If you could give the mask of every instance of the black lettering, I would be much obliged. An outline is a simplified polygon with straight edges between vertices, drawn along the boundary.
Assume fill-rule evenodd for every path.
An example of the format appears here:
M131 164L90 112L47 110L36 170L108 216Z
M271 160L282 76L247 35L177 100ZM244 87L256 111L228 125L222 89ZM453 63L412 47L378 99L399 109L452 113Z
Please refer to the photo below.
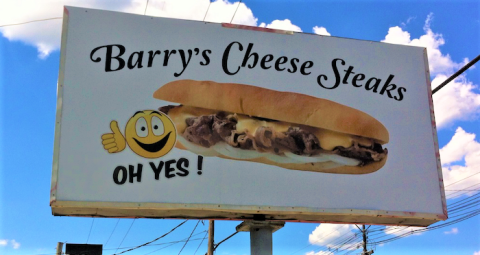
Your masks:
M280 68L280 65L285 64L288 60L288 58L284 56L282 56L276 60L275 63L275 69L278 71L282 71L286 69L284 68Z
M397 86L394 84L390 84L394 77L394 75L389 75L389 76L386 81L380 92L381 95L383 95L385 91L386 91L389 98L393 98L390 92L392 90L396 89Z
M290 61L290 63L292 68L291 70L290 68L286 70L291 73L295 73L297 71L297 67L295 63L295 62L299 63L299 59L295 58L292 58Z
M356 73L352 72L354 67L352 66L348 66L350 67L346 70L344 70L346 73L344 77L342 82L344 83L342 84L348 84L348 79L350 74L354 74Z
M166 50L164 52L165 57L164 55L164 59L163 66L167 66L168 65L168 61L170 57L172 54L176 54L176 50L170 50L172 51Z
M334 85L331 87L325 87L321 82L321 78L325 78L325 80L327 80L327 76L325 75L319 75L317 78L317 83L322 87L326 89L333 89L339 86L341 78L337 67L336 64L337 61L341 61L341 65L345 65L345 61L343 59L337 58L333 60L332 61L332 68L334 72L336 80Z
M128 60L127 68L132 69L136 67L140 68L144 67L142 65L143 55L143 51L139 51L141 52L133 52L130 56ZM133 61L134 56L137 56L136 61L134 64Z
M322 83L321 81L323 77L326 82L328 79L328 77L326 75L322 74L317 77L317 82L319 85L323 87Z
M272 67L270 66L266 66L266 63L271 62L273 59L273 55L269 54L268 54L264 56L261 61L260 65L262 69L268 69Z
M181 56L182 64L182 68L183 66L182 72L178 73L174 73L175 78L176 77L179 77L184 71L188 65L191 59L193 52L193 51L189 49L188 52L188 60L186 60L186 58L184 50L179 50L180 56Z
M159 177L162 169L164 165L164 162L162 161L160 161L158 165L159 166L154 166L156 165L152 162L149 163L151 167L151 168L154 172L156 181L157 180L159 180Z
M202 51L202 57L204 58L205 62L200 62L200 65L205 66L209 64L210 63L210 59L208 55L209 53L210 55L212 51L207 49L207 50Z
M398 101L404 100L403 99L404 97L403 92L406 92L407 91L406 88L402 87L399 87L398 90L399 97L395 96L394 99Z
M253 61L253 65L251 64L250 64L247 66L251 69L255 67L258 61L259 55L256 53L255 52L251 53L253 47L253 43L249 43L249 44L242 63L242 67L245 67L248 61L252 56L254 57Z
M173 172L175 171L175 168L172 168L171 165L174 164L175 164L176 160L170 160L165 162L165 177L168 179L176 176L175 175L175 174L171 172Z
M127 171L125 167L121 166L117 166L114 171L113 174L113 179L116 184L121 185L125 183L127 179ZM118 178L121 171L122 175L122 179L120 181Z
M308 75L312 72L305 72L306 69L313 67L313 62L311 61L307 61L303 63L300 69L300 73L304 75Z
M243 51L243 45L238 42L233 42L229 44L225 50L222 59L222 67L224 72L229 75L235 75L240 69L240 65L238 68L234 73L231 73L228 69L228 58L230 51L231 48L233 44L238 44L239 46L239 50L242 51Z
M155 52L151 51L148 52L149 54L148 67L152 67L153 63L153 58L154 60L155 55L160 55L161 53L161 51L157 50Z
M189 164L189 163L188 159L184 158L180 158L176 164L177 168L181 173L176 172L178 173L176 174L182 177L186 176L190 173L189 172L186 168L188 168Z
M134 177L137 177L137 182L141 182L141 178L143 165L142 164L138 164L137 167L138 168L136 173L133 171L135 171L135 167L133 165L129 165L129 182L132 183L134 182Z
M100 57L93 59L93 56L97 50L98 50L105 47L106 51L105 72L117 71L123 69L125 65L125 61L120 57L125 53L125 47L121 45L117 44L112 44L114 45L110 45L100 46L92 50L90 55L90 59L94 62L98 62L102 61ZM119 65L117 69L112 69L111 62L112 64L112 59L116 59L117 60ZM112 56L113 48L113 47L117 47L119 50L119 54L116 56Z
M356 74L353 78L352 81L352 85L356 87L361 87L362 85L363 84L358 84L357 81L361 81L365 79L365 75L361 73L358 73L360 74Z
M365 89L368 90L372 90L373 88L373 92L377 93L377 90L379 85L381 81L382 80L374 77L373 77L368 80L367 81L365 85ZM369 85L373 82L371 81L375 81L374 85L372 86Z

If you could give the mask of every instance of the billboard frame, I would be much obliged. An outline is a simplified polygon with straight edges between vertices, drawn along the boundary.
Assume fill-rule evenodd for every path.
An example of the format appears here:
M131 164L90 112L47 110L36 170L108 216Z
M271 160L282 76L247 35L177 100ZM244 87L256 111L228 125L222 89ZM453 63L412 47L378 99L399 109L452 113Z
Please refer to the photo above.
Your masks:
M117 202L87 201L57 201L57 189L59 169L60 143L61 136L60 132L62 116L64 76L65 69L69 14L67 7L65 6L62 31L59 77L57 87L57 101L54 150L52 169L52 177L50 197L50 205L52 209L52 214L56 216L69 216L119 218L168 218L201 219L247 220L256 219L260 214L266 220L275 221L325 223L378 224L385 225L418 226L427 226L441 220L446 220L448 217L436 129L431 87L426 49L424 49L425 76L430 106L434 145L436 153L438 175L441 195L443 214L424 213L401 211L368 210L350 209L331 209L300 207L241 205L202 204L160 203ZM295 32L228 24L221 24L224 29L242 29L285 34L294 34Z

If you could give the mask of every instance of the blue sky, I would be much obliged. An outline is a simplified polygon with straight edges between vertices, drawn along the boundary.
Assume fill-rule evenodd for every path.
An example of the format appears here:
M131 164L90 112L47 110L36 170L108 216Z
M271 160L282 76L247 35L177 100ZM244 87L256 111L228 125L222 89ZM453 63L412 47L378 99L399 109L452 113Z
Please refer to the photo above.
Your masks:
M76 218L52 216L49 201L56 102L56 87L59 69L61 20L51 20L14 26L1 26L35 20L62 17L63 5L68 5L143 14L147 0L97 1L64 1L2 0L0 7L0 254L32 255L37 254L54 254L57 242L104 244L104 255L122 251L124 247L133 247L157 238L179 224L182 220ZM480 3L476 1L451 0L435 1L392 1L304 1L244 0L240 5L233 22L310 33L318 32L326 35L426 47L428 51L432 86L436 86L468 61L480 54ZM448 205L463 199L472 199L473 205L458 213L479 211L478 190L480 186L480 163L480 72L478 64L433 96ZM455 254L480 255L480 217L477 216L451 225L370 247L378 254ZM328 255L328 245L341 243L358 232L356 226L306 223L287 223L285 227L274 234L274 254ZM163 1L150 0L146 15L202 20L210 1L192 0ZM229 22L239 2L215 1L211 5L205 20L215 22ZM249 254L249 237L247 233L239 233L218 247L216 254ZM165 245L150 245L125 254L178 254L184 242ZM153 244L178 241L188 237L198 221L190 220L173 233ZM201 241L208 226L206 222L198 224L191 240L181 254L194 254ZM233 233L238 221L216 221L215 238L217 242ZM372 226L371 241L380 241L403 233L390 228L382 232L383 226ZM345 249L334 254L359 254L360 250ZM206 239L198 248L197 255L206 252ZM355 239L340 248L344 249L359 241Z

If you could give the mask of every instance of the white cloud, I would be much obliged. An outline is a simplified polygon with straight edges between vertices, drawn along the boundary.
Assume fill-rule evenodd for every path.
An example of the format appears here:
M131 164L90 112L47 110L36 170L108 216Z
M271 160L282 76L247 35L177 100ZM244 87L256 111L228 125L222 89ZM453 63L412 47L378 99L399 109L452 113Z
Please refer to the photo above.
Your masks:
M410 227L392 226L387 226L384 231L385 234L397 236L408 235L406 234L410 233L414 235L419 235L422 233L420 232L413 232L415 231L423 229L426 229L423 227Z
M9 243L11 245L13 249L19 249L20 247L20 243L14 240L2 239L0 239L0 248L1 246L5 247L8 246Z
M257 18L254 17L252 11L247 7L245 3L233 2L233 3L226 0L216 0L209 5L209 0L154 0L149 2L146 14L150 16L156 16L172 18L176 18L194 20L204 20L210 22L222 22L239 24L255 26L257 25ZM131 6L123 11L132 13L143 14L145 11L145 6L146 2L143 0L133 0Z
M20 243L16 242L15 240L11 240L11 244L14 250L15 249L19 249L20 247Z
M480 255L480 251L477 251L476 253L475 251L473 255Z
M402 26L404 27L412 21L416 19L416 17L409 17L406 21L401 23Z
M292 23L289 19L284 19L286 20L275 20L270 23L271 24L266 25L266 23L262 23L258 26L263 27L275 29L285 30L289 31L302 32L301 28L293 24Z
M475 93L475 91L478 87L464 78L465 77L460 77L451 82L440 90L433 96L435 115L437 126L440 129L451 124L456 120L467 120L476 119L480 112L480 94ZM445 75L437 75L432 81L432 88L436 87L449 77Z
M317 252L311 251L304 254L307 255L329 255L330 253L330 255L333 253L329 251L319 251Z
M479 172L480 166L480 143L475 140L476 134L468 133L460 127L458 127L454 135L447 145L440 149L440 153L443 166L443 177L447 192L447 196L458 190L467 188L476 184L480 183L480 174L474 176L474 174ZM457 163L461 161L464 160L464 165ZM466 194L472 194L475 192L470 192Z
M313 27L313 32L316 34L330 36L332 35L327 31L328 30L324 27L320 27L317 26Z
M2 0L0 8L0 25L15 24L29 21L45 19L63 17L63 6L67 5L91 8L98 8L103 9L107 7L101 0L91 0L87 1L81 0L56 0L48 1L22 0L20 4L18 0ZM11 26L0 28L0 32L8 39L14 41L21 41L38 49L39 57L44 58L52 51L58 49L60 45L61 25L61 19L51 20L31 23L23 25ZM118 8L126 7L126 1L119 1L114 6Z
M424 30L425 34L415 39L411 39L410 33L397 26L389 28L388 33L382 42L415 46L426 47L429 63L430 72L432 75L441 74L451 74L468 62L468 59L464 59L462 63L457 63L452 60L449 54L442 54L439 48L446 43L442 34L434 33L431 28L430 24L433 18L433 14L429 14L425 22Z
M94 0L53 0L49 1L23 0L20 5L18 0L2 0L0 6L0 25L21 23L28 21L60 17L63 17L63 6L65 5L89 8L111 10L130 13L144 14L146 3L144 0L118 0L112 5L110 1ZM53 51L58 50L60 46L61 26L61 19L30 23L25 25L1 27L0 32L5 37L12 41L20 41L37 48L39 58L45 58ZM150 0L148 6L146 15L196 20L203 20L209 4L209 0ZM230 22L233 15L238 5L238 9L232 23L257 26L257 19L253 15L252 11L243 3L238 4L238 2L231 3L226 0L217 0L211 3L205 21L214 22Z
M480 94L477 93L478 86L470 82L464 76L456 79L436 93L433 97L434 101L436 122L439 129L447 126L457 120L467 120L476 118L480 112ZM469 59L465 59L461 62L457 62L453 61L449 54L445 54L441 52L440 47L446 43L442 34L433 32L430 25L434 16L431 13L426 19L424 29L425 34L418 38L412 39L410 33L397 26L389 28L388 34L382 42L392 43L406 45L426 47L430 72L434 77L431 83L433 89L444 81L452 74L467 63Z
M451 234L458 234L459 232L458 228L453 228L449 231L444 231L444 234L448 234L446 235Z
M359 242L349 242L347 246L339 247L337 243L339 238L348 238L349 236L354 238L354 241L356 235L361 235L355 225L343 224L327 224L323 223L316 227L316 228L309 236L309 242L314 245L323 246L327 247L331 250L340 249L357 249L357 246L362 244ZM332 253L324 253L324 251L315 252L311 251L306 254L309 255L319 255L330 254Z

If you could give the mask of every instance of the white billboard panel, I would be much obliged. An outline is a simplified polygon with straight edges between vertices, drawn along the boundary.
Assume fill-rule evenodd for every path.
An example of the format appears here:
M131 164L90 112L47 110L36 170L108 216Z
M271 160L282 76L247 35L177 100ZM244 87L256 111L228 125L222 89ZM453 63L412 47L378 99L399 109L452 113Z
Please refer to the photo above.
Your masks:
M65 9L58 91L58 102L51 198L53 215L120 217L197 218L251 219L256 218L309 222L339 222L426 226L447 217L431 96L426 49L375 42L240 26L161 18L71 7Z

